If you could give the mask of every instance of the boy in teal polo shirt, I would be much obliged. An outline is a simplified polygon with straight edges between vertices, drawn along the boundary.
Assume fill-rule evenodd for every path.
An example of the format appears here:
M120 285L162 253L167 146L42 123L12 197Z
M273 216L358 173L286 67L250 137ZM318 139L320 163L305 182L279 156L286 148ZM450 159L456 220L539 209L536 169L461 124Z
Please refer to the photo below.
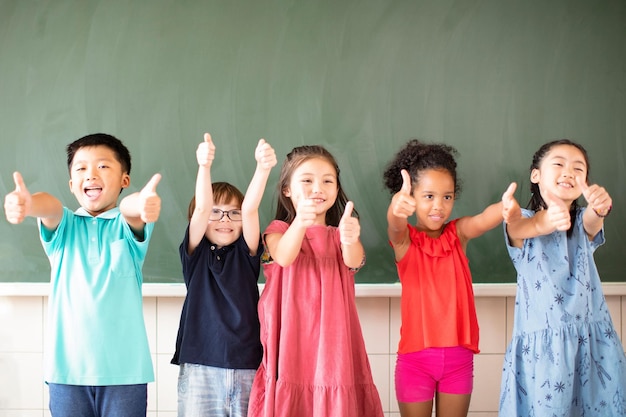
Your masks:
M117 204L121 191L130 185L131 158L128 150L120 140L110 135L99 133L82 137L67 146L67 159L70 176L69 186L81 207L73 213L52 195L40 192L31 195L18 172L14 173L15 190L6 196L4 205L7 221L18 225L28 216L37 218L42 244L51 264L51 280L48 313L49 324L45 354L45 379L50 389L50 412L55 416L145 416L147 405L147 383L155 380L142 311L142 268L155 222L159 217L161 201L155 190L161 176L156 173L143 189L122 199L118 208Z

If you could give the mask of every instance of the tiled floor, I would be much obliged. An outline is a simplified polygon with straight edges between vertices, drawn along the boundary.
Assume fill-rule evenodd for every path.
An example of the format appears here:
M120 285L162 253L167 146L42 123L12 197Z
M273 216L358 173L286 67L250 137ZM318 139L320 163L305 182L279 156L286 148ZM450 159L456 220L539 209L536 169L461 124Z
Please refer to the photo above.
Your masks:
M47 390L42 381L42 357L46 302L46 296L2 296L0 302L0 417L48 417L47 404ZM475 357L475 386L470 407L470 417L496 417L502 359L511 333L514 298L503 296L477 297L476 301L481 333L481 353ZM144 313L156 374L156 382L149 385L149 417L175 417L177 376L178 368L170 363L174 345L183 297L144 297ZM399 299L395 297L363 297L356 300L375 382L379 391L386 416L399 416L394 392L393 373L395 362L395 352L399 337ZM619 335L626 334L626 296L607 296L607 301Z

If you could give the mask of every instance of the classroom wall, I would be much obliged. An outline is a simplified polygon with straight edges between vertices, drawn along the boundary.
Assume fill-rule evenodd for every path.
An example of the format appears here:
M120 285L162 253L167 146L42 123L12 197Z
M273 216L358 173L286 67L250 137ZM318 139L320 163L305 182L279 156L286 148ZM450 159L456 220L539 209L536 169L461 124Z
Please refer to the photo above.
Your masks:
M42 353L47 299L40 290L16 295L0 295L0 417L49 417L47 389L42 381ZM512 330L514 299L514 286L504 289L488 287L477 291L476 305L481 331L481 353L475 357L475 386L470 408L470 417L497 417L497 411L501 368L506 346ZM167 296L167 291L162 291L157 295L144 297L144 312L156 374L156 382L149 384L148 417L176 417L176 388L178 367L169 363L172 355L181 307L184 299L179 290ZM376 291L357 298L357 305L375 382L380 393L386 417L399 416L394 394L393 374L396 348L399 336L400 311L399 298L395 295L376 296ZM617 331L624 343L626 332L626 286L622 286L616 291L611 291L607 301Z

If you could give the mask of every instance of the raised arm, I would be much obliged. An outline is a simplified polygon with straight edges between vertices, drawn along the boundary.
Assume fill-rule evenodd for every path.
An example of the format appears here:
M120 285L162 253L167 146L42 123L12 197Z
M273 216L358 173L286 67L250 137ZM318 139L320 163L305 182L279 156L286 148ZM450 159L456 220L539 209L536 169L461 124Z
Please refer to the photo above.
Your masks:
M215 157L215 146L209 133L205 133L203 142L198 145L196 152L196 157L198 165L198 169L195 186L195 207L190 220L189 229L189 240L187 250L188 254L192 254L201 241L206 232L209 219L214 204L213 199L211 171L211 167Z
M577 177L577 180L583 191L583 195L587 202L587 209L583 214L582 220L585 231L587 234L589 239L591 240L599 233L603 226L605 217L609 214L612 207L612 199L606 190L602 187L595 184L588 186L585 181Z
M360 240L360 224L358 218L352 216L354 205L350 200L346 205L344 213L339 223L339 230L341 242L342 255L345 265L351 268L357 268L361 266L365 257L364 249Z
M60 201L55 197L47 193L40 192L31 195L25 184L21 175L19 172L15 172L13 176L15 187L14 191L6 195L4 204L5 214L8 221L13 224L18 224L24 221L25 217L33 217L40 218L43 225L50 230L55 230L62 218L63 214L63 207Z
M416 203L411 194L412 187L409 173L405 170L401 170L401 174L403 179L403 184L400 190L393 196L387 211L387 217L388 227L387 229L388 237L393 247L396 261L399 261L406 253L410 244L409 232L407 227L408 219L416 210Z
M529 218L521 217L516 221L512 221L507 224L506 229L510 244L515 247L521 247L525 239L527 239L551 233L557 230L562 231L567 231L571 224L569 208L563 201L547 192L541 194L548 207L548 209L538 211L534 216Z
M296 215L293 221L284 234L278 233L266 234L265 241L269 251L274 261L281 266L284 267L291 265L299 254L307 228L315 223L316 218L315 205L312 199L300 199L297 204Z
M153 223L157 221L160 213L161 204L161 200L156 191L156 188L161 179L161 174L154 174L153 176L141 191L129 195L120 202L119 208L121 213L135 234L141 240L144 236L143 231L146 223Z
M514 197L514 193L517 187L516 183L511 183L505 192L503 193L501 201L490 205L477 215L461 217L457 222L457 233L463 246L470 240L480 236L499 225L503 220L512 221L514 216L517 221L521 216L521 210L517 202Z
M248 187L242 205L242 233L248 247L251 255L256 255L258 248L260 231L259 208L271 169L278 163L274 149L264 139L260 139L255 150L255 158L257 162L256 168L254 174Z

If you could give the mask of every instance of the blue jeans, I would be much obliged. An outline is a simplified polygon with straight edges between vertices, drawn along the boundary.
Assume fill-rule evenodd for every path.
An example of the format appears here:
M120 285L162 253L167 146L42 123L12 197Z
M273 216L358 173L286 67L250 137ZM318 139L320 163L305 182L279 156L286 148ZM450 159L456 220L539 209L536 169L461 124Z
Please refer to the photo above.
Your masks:
M49 407L53 417L145 417L147 410L147 384L107 386L81 386L49 383L50 402Z
M194 364L180 364L178 383L178 417L246 417L250 393L256 370L244 369L227 369Z

